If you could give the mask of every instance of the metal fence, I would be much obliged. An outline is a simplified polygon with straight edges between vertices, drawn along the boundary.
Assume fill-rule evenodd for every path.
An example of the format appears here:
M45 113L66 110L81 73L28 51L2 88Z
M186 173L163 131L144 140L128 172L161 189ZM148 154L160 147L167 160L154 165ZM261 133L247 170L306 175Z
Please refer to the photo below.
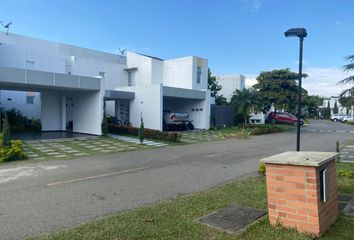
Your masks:
M211 105L211 109L210 126L213 127L232 126L236 125L235 124L235 112L233 106L213 105Z

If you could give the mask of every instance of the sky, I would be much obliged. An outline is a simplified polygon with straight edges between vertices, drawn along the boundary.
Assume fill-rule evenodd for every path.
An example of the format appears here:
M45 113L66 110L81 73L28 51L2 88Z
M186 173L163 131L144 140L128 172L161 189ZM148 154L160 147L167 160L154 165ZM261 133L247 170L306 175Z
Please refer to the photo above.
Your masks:
M0 0L0 19L5 23L12 21L10 32L63 43L115 53L119 53L119 49L125 49L166 59L194 55L208 59L209 67L214 74L231 74L238 73L246 76L246 85L252 86L261 71L289 68L293 71L298 72L298 56L299 42L298 38L285 38L284 33L288 28L303 27L307 29L308 35L304 42L304 72L310 76L303 81L303 87L308 90L310 95L337 96L343 88L336 83L350 74L344 72L342 66L348 63L344 57L354 53L354 0L128 0L55 0Z

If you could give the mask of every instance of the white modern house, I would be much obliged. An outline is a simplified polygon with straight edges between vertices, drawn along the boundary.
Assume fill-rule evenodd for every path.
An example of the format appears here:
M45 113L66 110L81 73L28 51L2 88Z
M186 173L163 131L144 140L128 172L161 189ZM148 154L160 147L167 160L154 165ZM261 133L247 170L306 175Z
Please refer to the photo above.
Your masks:
M42 124L42 131L66 131L70 123L74 132L101 135L104 100L114 109L114 114L120 119L129 121L137 128L140 124L140 117L143 116L144 122L146 128L162 130L163 122L163 108L172 109L176 112L187 112L196 128L208 129L210 120L210 92L207 88L207 79L208 63L206 59L192 56L166 60L131 52L124 56L18 35L0 32L0 87L2 95L7 95L14 91L21 91L26 101L31 102L31 98L26 96L41 96L35 104L40 104L40 117ZM15 97L0 98L1 103L6 107Z
M339 114L350 114L352 109L344 107L340 104L339 99L341 97L336 96L332 96L329 98L327 98L323 100L323 105L319 107L322 108L328 108L328 102L331 110L331 114L333 114L334 110L335 103L337 103L338 111Z
M231 100L233 94L236 90L240 90L242 91L245 87L245 76L240 74L232 74L230 75L220 75L216 76L216 79L219 85L221 85L222 89L220 90L218 94L221 95L222 95L226 98L228 102Z

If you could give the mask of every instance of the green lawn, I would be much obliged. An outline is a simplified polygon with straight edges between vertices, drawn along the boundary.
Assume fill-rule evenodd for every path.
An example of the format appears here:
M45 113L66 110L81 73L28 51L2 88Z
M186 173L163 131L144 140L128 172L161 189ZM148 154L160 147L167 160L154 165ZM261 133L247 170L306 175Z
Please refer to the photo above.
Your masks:
M142 239L153 240L159 239L176 240L195 240L203 239L207 240L216 239L222 240L241 239L253 240L254 239L268 239L272 240L277 239L281 240L286 239L312 239L304 234L300 234L293 230L287 230L280 228L271 226L266 218L262 219L239 236L227 233L198 223L195 219L207 214L220 208L233 204L245 205L262 209L267 209L265 181L264 177L252 177L220 186L215 187L208 190L187 196L181 196L171 200L158 204L139 208L120 214L118 214L85 224L47 236L32 238L38 240L51 239L62 240L66 239L75 240L80 239L91 240L95 239L138 240ZM327 233L318 239L337 239L346 240L353 239L354 233L354 217L340 215L337 221ZM338 188L340 192L348 193L349 189L346 182L342 181L343 176L338 178ZM354 171L354 165L343 163L338 163L337 169L345 169ZM351 189L353 189L353 182L351 179Z

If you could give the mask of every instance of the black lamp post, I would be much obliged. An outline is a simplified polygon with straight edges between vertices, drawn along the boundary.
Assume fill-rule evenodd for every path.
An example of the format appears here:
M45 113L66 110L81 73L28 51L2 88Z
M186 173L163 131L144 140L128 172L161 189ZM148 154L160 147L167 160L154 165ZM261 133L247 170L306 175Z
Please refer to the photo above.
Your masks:
M296 151L300 151L300 130L301 110L301 99L302 79L302 65L303 45L303 41L306 36L307 36L307 32L305 28L294 28L287 30L285 33L285 37L299 37L300 42L299 59L299 79L298 90L297 103L298 107L297 116L297 134Z

